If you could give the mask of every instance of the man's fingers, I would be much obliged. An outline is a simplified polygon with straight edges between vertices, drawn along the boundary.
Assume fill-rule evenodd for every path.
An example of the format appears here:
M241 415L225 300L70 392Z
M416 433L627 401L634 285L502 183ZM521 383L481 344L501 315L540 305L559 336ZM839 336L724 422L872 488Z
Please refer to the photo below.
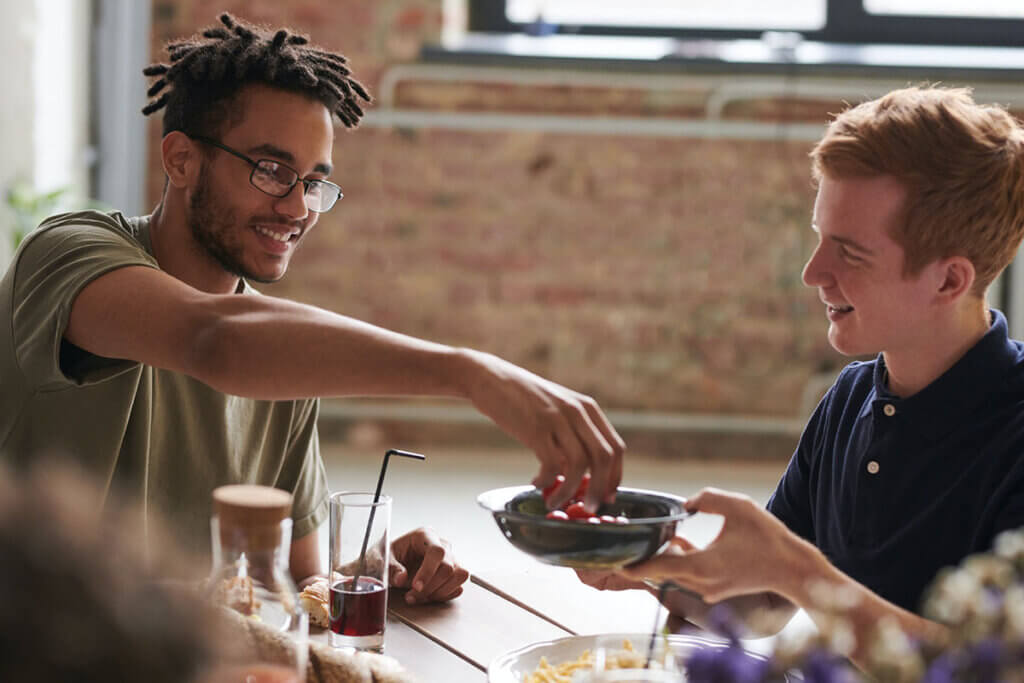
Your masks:
M447 563L442 563L434 574L422 589L415 589L407 593L406 598L408 602L445 601L451 599L462 592L461 586L469 579L469 572L461 567Z
M726 516L739 505L749 504L750 498L745 495L709 487L703 489L685 503L686 510L690 512L701 512Z
M428 596L448 579L454 572L453 563L445 561L445 552L443 548L436 546L429 550L422 565L413 580L413 587L416 592L424 596Z
M577 453L579 458L573 457L574 465L582 461L582 466L590 470L591 477L590 484L584 497L585 508L590 512L596 511L608 494L613 466L613 450L601 432L595 425L586 406L594 401L584 396L577 400L569 402L564 410L569 428L558 432L558 438L563 445L572 443L574 457Z
M438 602L446 602L452 600L462 594L464 590L460 584L448 593L435 596L431 599Z
M462 586L469 577L469 572L461 567L454 567L454 570L444 582L437 585L428 587L428 591L423 596L426 600L443 601L451 599L462 592Z
M678 548L684 551L688 552L696 550L698 548L682 536L677 535L670 539L670 548Z
M540 470L531 483L538 488L542 489L547 487L556 482L558 475L562 473L563 468L560 456L555 449L550 447L542 448L536 448L536 454L540 462Z
M389 569L389 584L394 587L403 588L407 586L409 577L408 573L403 565L392 559Z
M616 490L621 482L623 470L623 457L626 446L624 441L608 420L595 401L588 398L582 402L591 422L599 431L605 442L610 449L610 467L607 481L601 502L613 502ZM599 488L596 493L602 494Z
M564 469L563 459L560 452L550 441L545 447L535 449L536 454L541 463L541 470L531 483L538 488L543 489L555 483ZM544 501L551 509L555 508L551 505L554 500L553 495ZM565 487L563 478L563 482L555 491Z
M555 430L551 437L551 446L561 453L565 467L564 473L565 481L552 493L547 505L552 509L560 508L572 498L577 490L587 469L588 462L586 454L583 452L581 443L567 422L561 421L555 426Z
M702 551L696 551L688 554L664 553L657 555L642 563L623 568L620 572L629 577L635 579L655 579L659 580L667 578L674 579L685 585L688 579L701 576L699 564Z

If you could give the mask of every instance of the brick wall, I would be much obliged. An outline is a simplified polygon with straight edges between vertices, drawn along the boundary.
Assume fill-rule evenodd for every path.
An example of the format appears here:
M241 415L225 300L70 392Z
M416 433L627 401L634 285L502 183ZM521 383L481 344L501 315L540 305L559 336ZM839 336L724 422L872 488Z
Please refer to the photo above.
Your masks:
M823 339L827 324L815 293L801 286L800 270L815 241L809 225L813 196L807 169L808 141L751 141L630 135L598 136L507 130L395 129L365 126L354 133L339 131L334 152L335 176L347 195L334 211L324 216L295 258L289 276L266 292L302 300L413 335L489 350L554 379L593 394L608 408L796 417L807 382L822 369L834 370L842 362ZM389 66L414 60L422 41L438 35L441 0L361 0L341 2L154 1L154 46L211 22L222 8L254 21L291 25L311 33L314 41L348 54L360 79L374 88ZM619 74L610 74L608 87L546 87L416 82L403 84L396 92L398 106L436 111L503 111L669 117L701 116L705 93L688 90L649 92L629 85ZM794 119L822 124L838 102L789 103L767 100L733 105L723 113L728 118ZM163 180L157 161L158 130L154 122L151 140L151 198L157 198Z

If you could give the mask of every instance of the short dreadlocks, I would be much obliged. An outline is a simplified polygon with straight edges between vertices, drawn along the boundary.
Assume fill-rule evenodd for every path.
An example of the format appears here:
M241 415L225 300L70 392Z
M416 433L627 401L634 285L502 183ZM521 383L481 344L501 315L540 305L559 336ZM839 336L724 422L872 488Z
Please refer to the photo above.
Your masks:
M308 45L308 38L282 29L273 34L242 22L224 12L219 18L223 26L213 26L186 40L166 45L171 64L155 63L142 70L145 75L161 77L148 89L147 96L153 98L141 111L147 116L165 107L163 134L179 130L189 135L214 135L233 113L234 96L246 85L259 83L305 95L321 102L349 128L355 128L363 114L358 100L368 103L372 100L362 85L352 78L344 56Z

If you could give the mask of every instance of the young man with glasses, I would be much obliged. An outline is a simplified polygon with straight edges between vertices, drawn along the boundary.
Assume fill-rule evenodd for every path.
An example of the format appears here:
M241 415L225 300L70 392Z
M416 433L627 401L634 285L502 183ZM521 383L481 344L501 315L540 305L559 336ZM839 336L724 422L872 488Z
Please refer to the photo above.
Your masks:
M547 486L562 472L568 480L550 502L563 503L586 471L592 472L590 507L613 494L620 479L623 443L594 400L485 353L422 341L309 306L254 293L247 281L274 282L283 276L298 244L342 195L329 179L334 142L333 115L349 128L357 125L367 93L351 76L343 57L308 45L306 39L283 30L266 34L223 14L222 25L168 47L171 63L151 66L144 73L156 77L145 114L165 109L161 155L167 185L152 215L132 218L116 213L84 212L53 217L26 239L0 286L0 314L12 332L0 340L0 458L20 463L53 452L72 455L108 482L142 498L146 508L168 516L186 546L203 551L208 545L211 490L225 482L273 485L295 493L291 571L300 580L322 570L314 531L327 515L327 484L316 437L317 397L349 395L425 395L464 398L535 452L541 464L535 483ZM450 550L430 532L420 531L396 541L395 557L410 569L392 574L396 585L412 585L411 600L448 599L458 594L467 576L452 560Z

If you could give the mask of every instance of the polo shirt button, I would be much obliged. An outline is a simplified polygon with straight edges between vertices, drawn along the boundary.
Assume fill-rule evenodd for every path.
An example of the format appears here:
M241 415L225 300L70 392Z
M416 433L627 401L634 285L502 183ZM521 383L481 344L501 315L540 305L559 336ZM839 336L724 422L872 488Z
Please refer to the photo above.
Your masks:
M896 411L895 406L891 404L884 404L883 411L885 415L890 417L895 415Z
M879 463L873 460L868 463L866 468L868 472L873 475L878 473L880 468Z

